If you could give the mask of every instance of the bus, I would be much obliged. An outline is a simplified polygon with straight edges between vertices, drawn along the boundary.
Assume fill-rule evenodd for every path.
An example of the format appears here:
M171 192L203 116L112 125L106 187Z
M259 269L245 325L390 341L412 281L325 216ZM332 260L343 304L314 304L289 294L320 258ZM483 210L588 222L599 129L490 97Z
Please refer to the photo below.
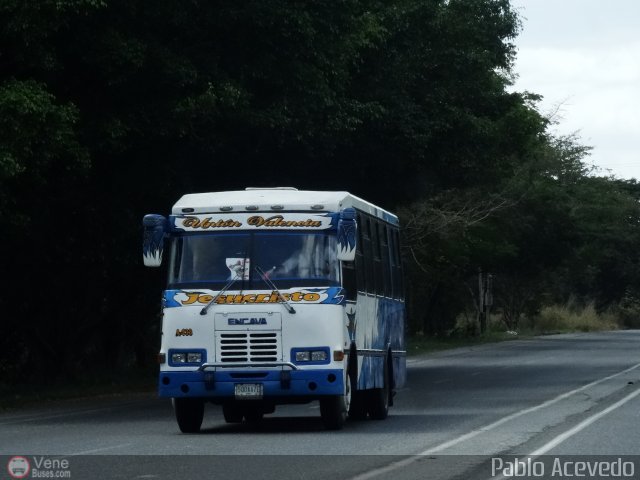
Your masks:
M257 422L280 405L319 401L321 421L326 429L340 430L348 419L386 419L396 391L404 385L406 377L405 314L403 275L399 244L399 222L396 216L347 192L305 191L282 187L183 195L167 217L155 214L144 215L143 261L149 267L161 267L165 250L168 257L168 281L163 296L158 396L172 399L179 430L189 433L200 431L206 401L221 406L226 423Z

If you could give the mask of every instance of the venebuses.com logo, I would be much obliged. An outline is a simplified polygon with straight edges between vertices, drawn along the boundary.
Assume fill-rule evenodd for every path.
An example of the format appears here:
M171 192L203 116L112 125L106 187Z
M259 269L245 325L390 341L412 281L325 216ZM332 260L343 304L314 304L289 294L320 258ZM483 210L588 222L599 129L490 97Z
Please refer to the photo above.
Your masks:
M27 458L20 456L13 456L8 462L7 466L7 470L9 474L12 478L21 479L27 477L31 469L30 463Z
M28 477L33 478L71 478L71 472L69 466L69 460L57 458L52 459L43 456L37 457L31 457L31 460L23 456L12 456L7 463L7 471L12 479L23 479Z

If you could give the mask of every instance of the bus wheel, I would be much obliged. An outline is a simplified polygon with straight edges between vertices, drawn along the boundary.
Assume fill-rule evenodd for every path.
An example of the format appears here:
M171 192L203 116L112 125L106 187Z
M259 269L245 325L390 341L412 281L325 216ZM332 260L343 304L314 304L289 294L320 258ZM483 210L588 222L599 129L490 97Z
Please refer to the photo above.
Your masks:
M347 409L343 396L328 396L328 397L320 399L320 411L323 424L327 430L339 430L343 428L347 415Z
M342 429L346 421L351 401L352 383L349 376L347 376L346 388L345 395L329 396L320 399L320 411L322 420L324 425L327 430L338 430Z
M224 403L222 409L224 418L227 423L241 423L243 416L243 412L237 404L232 402L233 403Z
M390 394L390 383L389 374L386 362L385 363L383 388L379 388L373 389L368 392L369 398L368 407L368 411L371 418L377 420L382 420L386 419L388 415Z
M366 419L367 415L366 400L365 392L356 392L352 397L352 401L349 410L349 418L355 420L362 420Z
M357 383L352 379L352 375L350 372L349 376L349 380L351 387L351 400L348 413L350 419L357 420L363 420L367 418L366 397L365 392L357 390Z
M203 420L204 412L204 402L202 399L194 398L175 398L173 403L177 422L181 432L186 433L195 433L199 432Z

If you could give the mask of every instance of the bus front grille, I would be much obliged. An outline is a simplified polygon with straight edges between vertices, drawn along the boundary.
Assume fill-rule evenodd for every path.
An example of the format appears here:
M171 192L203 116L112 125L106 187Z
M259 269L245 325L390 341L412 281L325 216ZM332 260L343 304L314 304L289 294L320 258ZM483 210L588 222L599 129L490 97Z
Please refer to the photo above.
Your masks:
M279 332L271 332L265 331L253 332L249 331L247 332L225 332L216 334L216 343L217 361L231 363L255 363L281 361L282 357Z

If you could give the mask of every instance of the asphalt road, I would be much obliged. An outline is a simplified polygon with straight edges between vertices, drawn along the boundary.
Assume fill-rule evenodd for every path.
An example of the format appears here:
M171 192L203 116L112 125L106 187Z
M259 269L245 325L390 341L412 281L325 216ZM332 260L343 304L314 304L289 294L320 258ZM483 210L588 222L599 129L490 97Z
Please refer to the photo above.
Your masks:
M218 407L207 407L202 433L190 435L179 434L169 402L151 395L115 397L61 403L0 414L0 454L5 465L13 455L25 456L33 472L51 471L60 478L177 478L272 479L338 477L342 479L363 480L371 478L422 479L493 478L490 462L497 456L532 459L574 455L640 455L640 330L600 333L559 335L460 349L409 359L409 385L399 392L388 420L351 422L340 432L323 431L317 405L283 406L257 426L226 424ZM44 468L43 460L57 461L52 470ZM635 458L635 478L640 478L640 460Z

